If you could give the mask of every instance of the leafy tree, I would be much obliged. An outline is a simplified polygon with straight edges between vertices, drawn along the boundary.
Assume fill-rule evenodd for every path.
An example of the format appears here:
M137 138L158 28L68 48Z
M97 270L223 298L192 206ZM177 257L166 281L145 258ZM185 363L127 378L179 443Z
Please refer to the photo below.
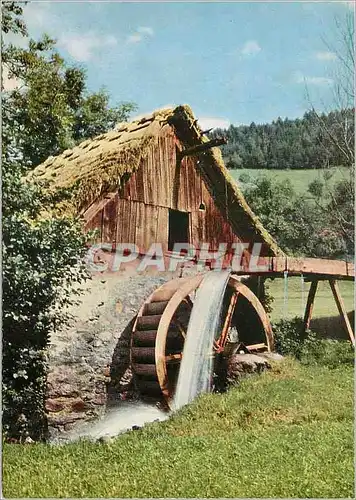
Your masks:
M344 242L339 233L333 226L331 221L326 221L323 211L312 201L302 197L296 193L290 181L275 181L265 176L259 176L254 185L247 185L244 193L247 201L253 210L259 217L266 228L276 239L284 251L292 255L303 255L319 257L339 257L345 254L346 249Z
M315 126L320 138L320 145L324 153L323 158L324 166L329 167L331 158L336 158L337 164L347 167L348 172L343 179L332 185L326 175L323 184L319 189L317 198L319 207L323 209L325 216L331 220L333 225L341 235L346 245L348 254L354 255L355 235L354 202L355 198L355 180L354 113L354 60L355 56L354 35L354 16L349 12L344 18L335 18L337 38L339 42L332 46L325 40L326 47L336 55L336 68L334 76L334 85L333 89L334 95L333 105L335 110L327 115L323 113L318 113L312 103L310 104ZM309 190L315 194L316 185L310 185Z
M46 34L38 41L30 40L25 48L6 42L6 34L12 30L26 36L26 28L21 19L22 5L13 2L3 4L3 30L2 53L3 63L9 77L19 84L14 90L6 90L2 81L3 99L3 119L5 123L4 143L12 145L12 152L21 152L21 162L24 167L33 168L51 155L56 155L79 142L103 133L112 128L117 122L126 121L129 115L136 107L133 103L127 102L115 107L110 107L108 94L103 88L98 92L89 94L86 89L86 75L84 69L74 66L68 66L56 49L56 41Z
M56 154L79 141L105 131L118 120L125 119L133 107L132 103L116 108L109 108L109 96L103 91L92 94L86 94L85 74L82 69L68 66L55 49L55 41L45 34L38 42L30 40L27 48L7 44L5 34L14 33L26 36L27 32L22 19L22 5L15 2L2 3L3 62L8 70L8 76L16 79L16 88L4 91L2 117L2 171L3 193L2 203L3 247L3 375L2 421L6 437L23 440L27 435L34 439L44 439L46 435L46 417L44 407L46 388L46 350L53 330L68 319L64 312L66 305L74 302L73 287L87 277L83 261L86 241L78 219L46 216L62 194L50 198L43 185L26 182L22 175L52 154Z

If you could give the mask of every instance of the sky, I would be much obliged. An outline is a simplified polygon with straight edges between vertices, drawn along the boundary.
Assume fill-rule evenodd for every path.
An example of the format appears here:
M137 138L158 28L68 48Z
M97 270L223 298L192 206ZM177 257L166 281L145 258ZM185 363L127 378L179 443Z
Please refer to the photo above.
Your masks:
M51 1L47 2L32 2L24 8L26 21L31 36L37 38L45 32L57 39L59 51L69 63L86 68L90 92L104 87L110 92L112 105L124 101L133 101L138 105L137 115L143 115L164 107L181 104L189 104L203 127L226 127L230 124L266 123L278 118L300 118L310 106L310 100L319 109L332 107L332 89L338 62L335 52L338 46L335 17L341 19L352 9L353 2L256 2L161 2Z

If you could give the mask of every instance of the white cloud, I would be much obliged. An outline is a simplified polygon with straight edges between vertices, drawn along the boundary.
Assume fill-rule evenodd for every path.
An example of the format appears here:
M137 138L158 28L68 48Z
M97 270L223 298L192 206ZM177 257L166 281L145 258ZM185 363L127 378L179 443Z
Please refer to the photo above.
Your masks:
M325 61L329 61L336 60L337 56L334 52L328 51L320 51L315 53L314 55L316 59Z
M207 130L211 128L221 128L225 129L229 127L230 123L228 120L222 118L214 117L200 117L198 121L199 124L202 129L203 130Z
M154 30L150 27L139 27L137 30L137 32L148 35L149 36L153 36L154 34Z
M83 62L91 60L94 56L96 51L106 47L115 46L117 42L116 38L112 35L99 35L92 33L81 34L63 35L59 40L59 45L67 50L68 53L77 61Z
M41 28L42 29L44 28L48 30L49 26L51 26L54 18L50 11L50 2L39 2L35 3L31 2L23 7L23 14L25 23L29 29Z
M241 50L241 53L246 56L253 56L260 52L261 51L261 47L260 46L256 40L248 40L250 41L246 41Z
M300 72L296 72L294 75L294 82L300 84L311 85L322 86L329 85L333 83L333 79L325 77L311 76L304 75Z
M139 43L139 42L143 41L148 38L154 36L154 30L150 27L138 27L135 32L128 36L126 40L126 43L131 44Z
M127 38L127 43L131 44L134 43L139 43L143 38L143 36L141 34L137 33L130 35Z

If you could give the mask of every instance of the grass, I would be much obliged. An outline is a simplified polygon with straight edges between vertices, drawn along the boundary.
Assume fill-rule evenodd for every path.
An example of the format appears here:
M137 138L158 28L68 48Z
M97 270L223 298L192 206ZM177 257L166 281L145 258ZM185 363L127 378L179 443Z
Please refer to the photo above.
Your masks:
M128 433L107 444L97 444L86 441L58 447L43 444L29 445L4 445L3 456L3 485L5 497L232 497L291 497L308 498L353 497L353 367L331 370L319 366L313 367L303 366L288 358L271 372L248 378L239 386L222 395L216 394L205 395L164 423L153 423L138 431Z
M240 176L246 176L247 173L250 178L249 183L253 183L254 179L261 175L265 175L279 181L289 179L292 183L297 193L307 193L308 186L313 180L318 179L322 180L323 170L315 169L285 170L273 169L240 169L236 170L229 170L234 179L238 181L243 189L244 187L244 182L239 181ZM335 167L329 170L333 174L330 182L335 182L346 177L347 173L347 169L342 167L340 168Z
M272 306L271 320L276 321L283 319L291 319L297 316L303 317L308 293L310 287L310 283L304 283L304 292L301 278L297 277L290 277L287 282L287 302L285 308L285 284L284 279L267 280L269 293L273 296L274 300ZM318 286L313 313L313 318L334 317L339 315L338 310L329 285L327 281L320 281ZM354 308L354 283L350 281L339 281L338 283L345 305L347 311L352 311Z

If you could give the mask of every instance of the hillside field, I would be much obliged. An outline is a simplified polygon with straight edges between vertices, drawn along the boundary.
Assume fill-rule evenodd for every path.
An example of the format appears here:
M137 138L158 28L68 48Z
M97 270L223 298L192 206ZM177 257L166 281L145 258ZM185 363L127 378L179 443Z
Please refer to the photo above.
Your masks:
M265 175L273 178L279 181L282 181L288 179L292 182L294 188L297 193L307 194L308 185L315 179L323 180L323 170L315 169L286 170L272 169L239 169L237 170L230 170L230 173L235 180L239 182L241 188L244 188L244 182L240 181L240 177L246 177L247 174L250 178L249 184L253 184L254 179L260 176ZM331 182L335 182L347 177L347 169L343 167L339 168L333 168L329 170L332 174Z

